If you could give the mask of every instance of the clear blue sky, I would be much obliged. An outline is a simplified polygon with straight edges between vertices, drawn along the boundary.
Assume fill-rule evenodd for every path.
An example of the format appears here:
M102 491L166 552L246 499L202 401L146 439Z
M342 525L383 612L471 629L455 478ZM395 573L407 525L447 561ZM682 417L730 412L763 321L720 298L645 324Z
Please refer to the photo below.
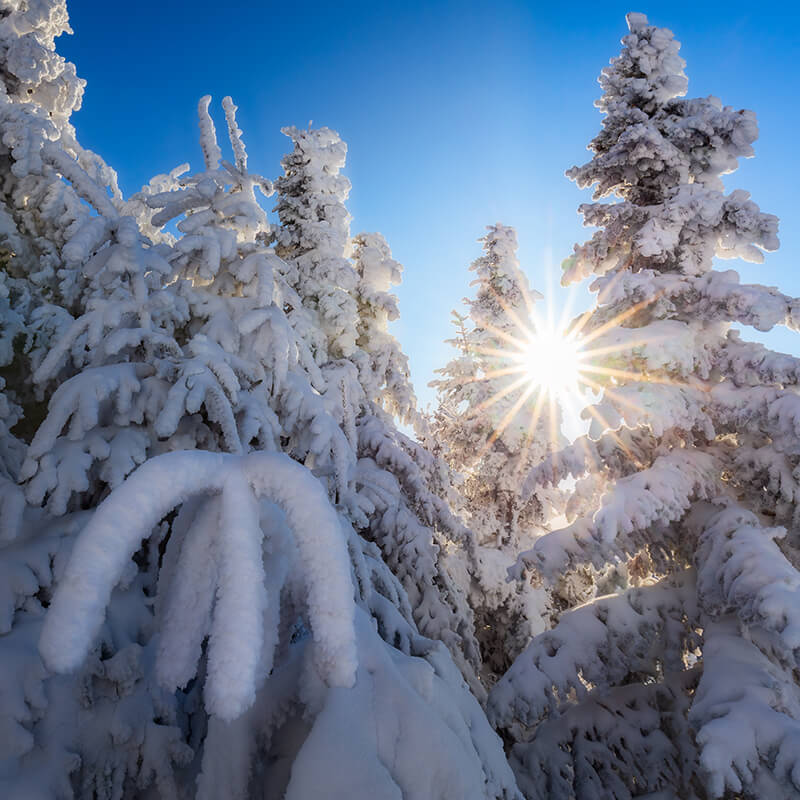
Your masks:
M58 47L88 82L83 108L73 119L83 145L100 152L118 171L125 193L184 161L200 166L195 109L199 96L213 94L217 120L221 120L220 98L229 93L237 104L253 169L273 179L280 173L279 161L289 142L278 131L285 124L327 126L337 129L348 143L353 232L380 230L406 269L399 292L402 319L393 328L410 358L415 385L424 404L434 397L426 384L452 353L441 341L450 335L449 313L469 291L469 263L481 253L476 239L496 220L518 228L521 261L534 287L549 295L562 305L559 262L586 236L575 210L588 197L562 176L565 169L588 158L585 149L602 119L591 103L599 95L598 72L619 49L627 10L643 11L653 23L671 28L683 45L692 96L717 95L726 104L756 110L761 132L755 155L726 180L727 188L746 188L763 210L780 216L782 247L761 266L726 261L747 280L779 286L786 293L800 296L800 213L796 202L800 122L800 14L794 4L652 2L633 6L617 2L575 2L563 7L525 2L306 2L302 3L150 1L117 4L102 0L68 0L74 36L60 38ZM800 354L800 334L781 332L767 338L775 348ZM580 294L577 309L589 303L589 294Z

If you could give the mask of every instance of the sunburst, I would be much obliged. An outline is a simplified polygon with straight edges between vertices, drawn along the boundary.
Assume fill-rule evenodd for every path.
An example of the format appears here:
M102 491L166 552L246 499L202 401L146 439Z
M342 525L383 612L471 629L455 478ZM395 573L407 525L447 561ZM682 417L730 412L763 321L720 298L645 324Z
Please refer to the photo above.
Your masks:
M494 394L473 409L470 414L476 416L505 399L512 404L495 425L478 457L487 451L522 409L529 405L531 414L525 439L525 451L530 445L542 417L546 415L551 448L555 448L563 435L572 440L585 431L588 417L594 417L605 429L611 429L599 410L590 404L601 394L622 405L630 405L631 401L615 392L614 387L625 381L675 383L670 378L609 366L612 356L655 342L645 336L619 343L606 344L596 341L655 301L656 296L631 306L591 331L585 331L592 315L587 311L567 326L571 306L565 308L558 323L550 306L544 318L539 314L530 296L525 295L526 313L510 308L499 295L494 295L512 324L504 329L488 325L484 326L495 340L494 346L476 347L476 352L495 360L498 366L470 379L474 381L505 379ZM624 452L628 450L621 438L610 432ZM524 452L519 465L526 461Z

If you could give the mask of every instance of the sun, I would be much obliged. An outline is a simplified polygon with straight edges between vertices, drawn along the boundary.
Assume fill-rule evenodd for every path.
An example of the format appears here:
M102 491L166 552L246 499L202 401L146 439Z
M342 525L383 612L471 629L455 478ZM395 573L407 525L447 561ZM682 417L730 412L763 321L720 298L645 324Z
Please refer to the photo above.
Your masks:
M570 440L583 433L587 426L581 415L586 388L584 345L575 329L567 332L565 325L556 323L550 315L544 320L529 309L529 316L513 314L514 327L503 330L486 325L500 346L479 347L479 352L496 362L499 368L484 372L482 380L497 379L500 383L498 390L471 413L479 413L501 402L508 411L497 422L485 445L487 450L524 408L529 409L530 417L526 440L532 440L541 422L554 448L564 434ZM507 313L511 318L513 310L509 309Z
M530 335L524 351L520 354L519 358L526 371L529 382L541 390L560 398L577 390L581 377L581 350L579 341L575 338L565 335L554 328L545 328Z
M672 383L670 378L622 369L609 363L609 358L641 345L657 343L653 338L607 340L605 335L654 301L657 296L644 300L597 326L589 325L593 315L585 311L568 323L571 301L563 308L560 321L556 322L553 307L547 306L544 318L534 306L532 297L524 293L525 309L511 308L498 296L494 297L506 314L509 324L499 327L484 323L484 328L494 340L474 348L475 353L494 365L468 381L500 381L499 385L491 395L468 412L473 417L495 406L506 410L494 423L479 456L488 450L520 413L530 413L526 439L531 442L542 423L554 449L563 441L581 441L593 418L607 431L610 427L595 402L603 395L613 398L622 404L635 405L632 401L619 395L615 386L626 381ZM609 434L626 453L629 449L611 429Z

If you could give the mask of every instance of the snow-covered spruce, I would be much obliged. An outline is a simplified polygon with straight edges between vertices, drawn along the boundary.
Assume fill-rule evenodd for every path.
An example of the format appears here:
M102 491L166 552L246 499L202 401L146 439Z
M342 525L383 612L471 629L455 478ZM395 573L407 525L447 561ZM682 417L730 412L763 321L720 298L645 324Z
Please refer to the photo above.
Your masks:
M432 420L433 438L440 441L445 459L464 476L463 492L467 500L471 523L483 544L513 545L547 520L558 505L558 493L549 487L538 487L523 498L520 491L521 481L558 441L550 442L552 428L558 429L557 412L541 390L531 395L526 382L516 373L508 374L508 368L516 366L510 355L534 328L529 306L542 296L530 289L516 255L517 241L515 229L497 223L481 239L485 252L469 267L475 274L476 297L467 301L468 315L453 314L459 336L449 341L460 351L458 356L438 371L443 377L431 383L439 392L439 403Z
M452 312L458 336L450 341L460 354L436 372L443 376L430 384L438 389L438 404L431 418L430 444L463 479L460 488L470 525L478 537L478 570L472 582L471 602L478 617L477 631L483 657L485 677L492 682L504 672L534 634L543 631L548 613L547 591L528 582L506 583L505 570L513 564L519 551L532 545L560 504L560 492L550 485L522 494L523 479L557 443L550 441L551 431L558 428L557 410L541 388L531 395L526 379L521 377L510 353L534 330L530 305L542 296L530 288L517 258L516 230L499 223L489 227L481 240L485 252L469 266L474 273L475 298L465 300L469 313Z
M280 225L271 228L270 238L282 260L276 271L277 299L300 342L305 343L319 369L323 408L336 424L334 434L346 437L348 459L357 458L357 462L334 459L334 470L301 452L288 450L316 470L336 474L335 496L355 526L378 546L409 595L421 633L446 642L473 690L482 698L484 691L477 677L480 657L474 635L473 616L465 590L476 570L473 535L453 514L449 504L453 484L444 464L396 429L392 412L424 433L424 421L416 410L416 399L408 378L404 354L385 328L397 305L387 290L400 279L400 268L380 234L361 234L349 242L349 214L344 203L351 185L341 173L347 147L330 128L302 131L288 127L284 132L294 141L294 151L283 158L284 175L275 181ZM446 559L453 549L465 557ZM346 256L353 249L353 264Z
M352 264L342 197L321 179L293 189L297 204L332 211L271 232L257 195L271 193L271 182L251 173L231 99L222 101L233 158L224 160L205 97L199 107L203 168L193 175L182 167L157 177L132 198L121 198L108 167L78 146L68 125L69 104L38 112L36 103L61 102L58 91L33 93L3 95L2 139L16 148L0 165L4 187L40 198L23 214L12 195L3 195L0 265L1 354L6 378L0 390L0 506L0 674L0 795L34 800L60 798L328 796L518 798L518 791L499 742L463 677L481 694L471 611L448 558L475 567L473 537L452 512L450 475L443 463L395 429L392 413L417 422L403 353L385 329L394 305L388 290L400 273L379 234L359 236ZM10 49L21 36L34 76L80 82L53 50L53 37L67 26L63 3L13 4L1 27ZM273 235L301 247L284 262L267 243ZM309 131L305 138L336 144L335 133ZM342 143L327 151L330 171L344 154ZM177 238L162 228L176 218Z
M766 330L778 323L796 328L798 302L769 287L740 285L736 273L713 270L714 257L763 261L763 251L777 248L777 218L761 212L745 191L725 193L720 175L734 171L739 157L750 157L757 130L754 113L725 107L715 98L683 99L688 83L672 32L651 26L642 14L630 14L622 53L601 73L603 129L591 143L592 161L567 173L582 187L595 186L595 201L614 194L618 202L581 205L585 223L600 229L565 262L565 284L593 275L597 306L581 320L588 361L606 371L596 379L605 385L588 435L531 472L528 486L552 485L571 475L578 479L570 526L546 535L521 556L514 574L522 578L531 568L556 580L613 566L615 579L594 587L599 596L563 615L554 629L536 637L490 694L489 717L516 738L511 762L528 797L627 798L800 797L800 687L798 680L800 578L796 502L800 453L797 360L744 341L730 326L733 322Z
M281 160L285 174L276 181L278 200L276 208L281 225L274 226L272 235L277 253L287 266L285 273L286 282L297 292L301 306L291 305L289 315L310 346L318 363L323 364L332 358L354 354L358 334L356 329L357 309L353 292L359 279L348 257L350 216L344 204L350 190L350 181L339 173L345 162L347 147L336 132L327 128L303 130L288 126L281 131L292 140L295 149Z

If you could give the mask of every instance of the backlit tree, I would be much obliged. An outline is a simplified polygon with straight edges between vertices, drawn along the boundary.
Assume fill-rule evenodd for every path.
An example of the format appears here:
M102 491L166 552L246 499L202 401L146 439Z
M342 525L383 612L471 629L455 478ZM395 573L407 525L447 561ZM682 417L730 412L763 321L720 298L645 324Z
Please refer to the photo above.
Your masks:
M622 51L601 74L603 129L591 143L592 160L567 172L580 187L595 186L594 202L580 206L585 222L599 230L565 262L565 284L592 276L597 303L577 324L584 339L585 380L603 394L592 410L590 433L533 470L530 486L554 484L569 475L584 481L575 518L567 528L544 535L518 562L518 577L533 569L553 579L586 567L617 566L618 586L563 614L554 628L536 638L494 689L489 715L518 739L511 760L528 797L631 798L663 792L682 797L800 797L800 687L797 676L800 621L797 513L800 402L797 359L746 341L732 325L767 330L780 323L796 330L800 303L770 287L740 284L737 272L715 270L714 258L763 260L763 251L777 248L777 218L762 212L742 189L726 193L720 175L734 171L739 157L750 157L757 132L755 114L724 106L715 98L685 99L684 63L670 31L650 25L642 14L630 14Z

